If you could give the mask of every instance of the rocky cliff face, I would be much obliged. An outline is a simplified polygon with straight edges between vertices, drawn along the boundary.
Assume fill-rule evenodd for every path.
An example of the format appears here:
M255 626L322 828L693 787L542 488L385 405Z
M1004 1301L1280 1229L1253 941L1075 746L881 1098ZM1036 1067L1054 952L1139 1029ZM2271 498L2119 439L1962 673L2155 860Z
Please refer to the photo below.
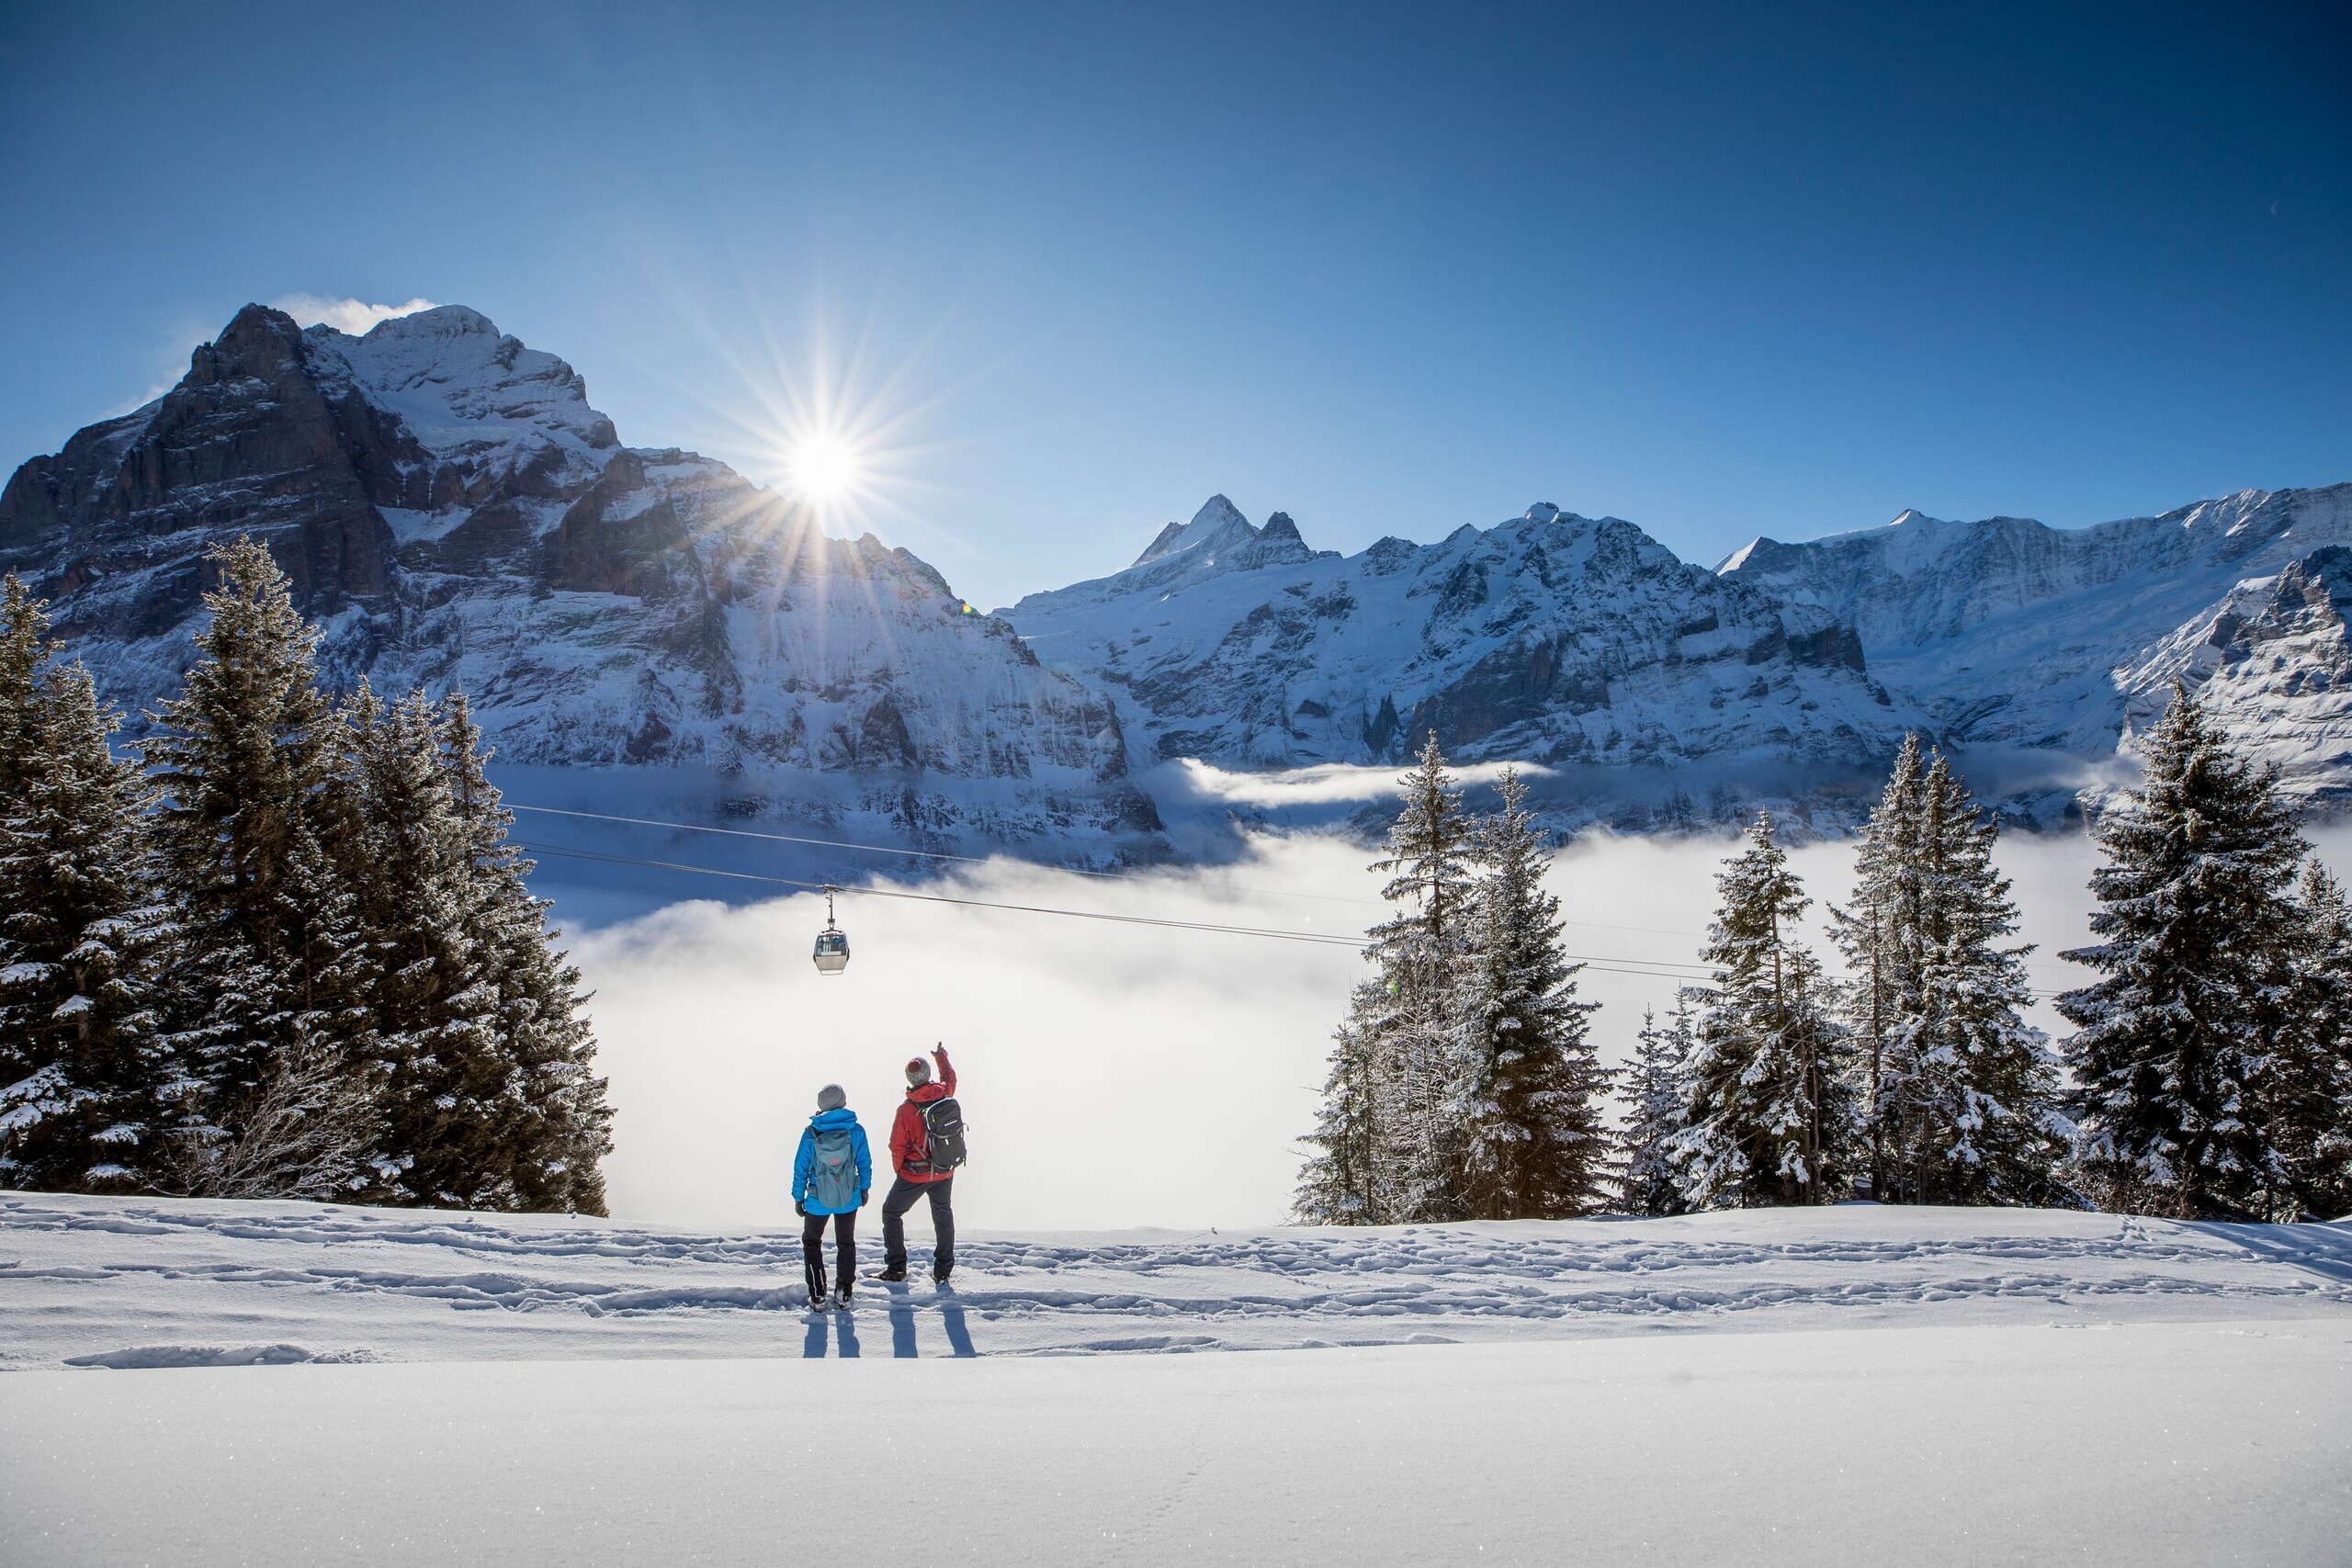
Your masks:
M1130 568L1111 577L1027 597L1005 613L1049 664L1120 693L1139 761L1193 757L1237 768L1397 761L1433 728L1451 754L1464 760L1521 758L1563 767L1740 771L1782 764L1875 765L1923 716L1871 682L1855 633L1829 613L1797 607L1681 562L1628 522L1575 516L1544 503L1487 531L1465 527L1430 546L1387 537L1354 558L1309 549L1283 513L1254 528L1220 495L1186 525L1170 525Z
M2352 727L2352 693L2333 671L2326 606L2346 571L2334 549L2352 543L2352 484L2318 489L2245 492L2164 513L2064 531L2016 517L1957 524L1906 513L1884 527L1795 545L1758 539L1723 564L1721 574L1851 622L1879 678L1915 695L1959 742L2093 757L2125 751L2178 677L2200 691L2238 739L2278 761L2296 788L2332 800L2352 781L2340 739Z
M502 334L479 312L449 306L387 321L356 338L256 306L243 310L170 393L130 415L81 431L58 454L27 462L0 494L0 564L34 581L112 697L135 711L173 689L188 658L209 540L243 532L266 540L325 634L321 656L332 679L466 688L506 762L689 765L765 783L747 792L804 819L840 824L855 816L918 842L1001 842L1079 860L1150 852L1158 825L1149 801L1131 785L1116 707L1100 694L1042 666L1005 624L971 613L926 563L872 539L824 538L805 513L691 452L624 447L568 364Z

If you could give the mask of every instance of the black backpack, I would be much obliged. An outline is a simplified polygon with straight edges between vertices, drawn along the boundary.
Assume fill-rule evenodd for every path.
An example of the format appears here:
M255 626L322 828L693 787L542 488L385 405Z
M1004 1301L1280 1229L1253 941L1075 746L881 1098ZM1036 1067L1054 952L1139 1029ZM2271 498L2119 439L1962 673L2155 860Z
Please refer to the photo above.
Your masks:
M921 1109L926 1137L926 1158L923 1163L929 1174L936 1175L951 1171L967 1162L965 1126L959 1103L951 1096L926 1103Z

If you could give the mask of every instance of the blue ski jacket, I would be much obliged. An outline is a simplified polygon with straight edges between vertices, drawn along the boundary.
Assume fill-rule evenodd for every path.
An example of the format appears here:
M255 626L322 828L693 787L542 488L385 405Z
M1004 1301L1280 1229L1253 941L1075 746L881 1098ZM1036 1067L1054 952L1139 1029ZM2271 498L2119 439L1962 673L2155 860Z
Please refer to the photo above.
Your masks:
M855 1202L830 1207L816 1201L813 1190L816 1172L815 1136L818 1132L845 1126L850 1129L861 1196L871 1188L872 1162L866 1134L854 1112L847 1108L816 1113L802 1133L793 1164L792 1199L812 1214L849 1212L859 1206Z

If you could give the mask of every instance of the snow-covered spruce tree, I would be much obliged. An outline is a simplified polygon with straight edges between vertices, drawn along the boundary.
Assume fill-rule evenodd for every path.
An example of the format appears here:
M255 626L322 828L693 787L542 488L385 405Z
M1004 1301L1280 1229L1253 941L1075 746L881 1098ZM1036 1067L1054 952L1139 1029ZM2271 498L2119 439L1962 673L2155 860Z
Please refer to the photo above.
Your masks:
M478 893L469 829L458 814L451 773L443 761L437 711L420 691L387 705L364 682L344 707L350 786L356 795L360 822L344 844L359 931L366 945L384 1143L377 1164L397 1172L382 1200L456 1208L508 1209L517 1205L503 1145L510 1134L505 1090L511 1074L498 1024L495 958L469 914Z
M1628 1109L1622 1138L1625 1152L1621 1201L1625 1213L1657 1218L1687 1213L1671 1143L1683 1129L1688 1097L1687 1074L1692 1047L1691 991L1679 992L1674 1008L1662 1026L1652 1010L1645 1010L1632 1060L1622 1074L1620 1097Z
M1856 1041L1862 1091L1862 1105L1873 1195L1883 1188L1883 1119L1879 1111L1885 1042L1901 1012L1901 998L1917 996L1916 944L1905 939L1919 928L1920 860L1925 761L1917 736L1906 734L1884 790L1859 840L1854 894L1848 906L1829 909L1831 933L1845 960L1849 978L1844 991L1846 1021Z
M1958 1204L2025 1204L2045 1201L2070 1129L2056 1111L2057 1073L2043 1036L2024 1021L2032 998L2022 959L2031 947L2011 942L2018 919L2007 880L1993 865L1998 827L1939 754L1917 784L1918 810L1889 947L1895 983L1883 1010L1884 1039L1877 1089L1865 1112L1878 1131L1879 1197L1889 1201Z
M56 666L43 608L12 574L0 583L0 1187L91 1191L136 1190L152 1182L156 1154L183 1093L170 1047L167 976L172 966L172 930L156 893L147 828L148 790L137 765L114 759L107 739L119 720L103 708L82 665Z
M1374 1166L1374 1209L1383 1223L1439 1223L1464 1217L1454 1181L1459 1152L1446 1106L1456 1066L1453 1052L1462 958L1467 938L1472 891L1467 859L1469 827L1458 792L1432 730L1411 772L1403 776L1404 803L1388 838L1387 853L1369 869L1389 875L1381 897L1401 907L1398 913L1371 929L1367 957L1381 980L1365 1033L1374 1057L1380 1156Z
M1563 957L1558 900L1542 883L1547 862L1543 835L1526 807L1527 789L1514 768L1506 768L1498 784L1499 809L1476 820L1468 856L1479 874L1464 923L1464 945L1453 1002L1452 1069L1441 1111L1453 1159L1452 1184L1461 1213L1470 1219L1567 1218L1603 1207L1614 1183L1609 1163L1611 1142L1600 1104L1610 1082L1589 1037L1589 1016L1600 1004L1576 1000L1577 968Z
M1305 1162L1293 1206L1301 1224L1333 1225L1380 1224L1376 1206L1375 1172L1382 1147L1377 1112L1380 1065L1371 1045L1371 1030L1383 1007L1385 988L1377 981L1367 981L1355 987L1348 1018L1335 1031L1317 1125L1305 1141L1317 1151Z
M1465 856L1468 830L1457 792L1432 732L1413 771L1402 777L1406 801L1389 834L1386 854L1368 869L1389 874L1381 896L1401 908L1371 929L1364 956L1375 974L1352 994L1349 1015L1335 1035L1324 1100L1295 1201L1300 1218L1310 1223L1379 1224L1460 1217L1450 1175L1451 1144L1440 1123L1452 1066L1451 1033L1470 882Z
M2352 909L2340 885L2313 859L2304 863L2292 897L2301 917L2286 946L2286 1009L2266 1095L2266 1116L2284 1168L2283 1190L2265 1196L2264 1210L2277 1219L2308 1215L2333 1218L2352 1214Z
M2078 1029L2063 1048L2075 1081L2068 1106L2080 1126L2079 1164L2108 1206L2187 1217L2254 1213L2286 1179L2285 1165L2264 1122L2263 1077L2270 1070L2287 986L2282 947L2301 921L2290 890L2305 849L2271 770L2237 758L2184 686L2176 686L2172 703L2143 744L2143 782L2129 801L2103 817L2094 834L2108 861L2092 874L2094 944L2064 955L2100 972L2103 979L2061 997L2057 1008Z
M532 866L508 837L514 818L485 774L490 754L462 694L449 698L439 715L440 756L449 780L452 807L465 843L472 886L462 915L469 938L481 955L494 1001L493 1024L505 1073L495 1098L484 1098L481 1114L500 1133L481 1180L493 1180L513 1207L526 1210L603 1214L606 1205L601 1161L612 1147L605 1081L592 1071L596 1050L578 971L555 944L561 935L545 923L549 902L531 895L526 879Z
M256 1196L282 1179L306 1196L374 1191L388 1176L370 1162L377 1144L352 1127L366 1121L340 1104L337 1115L255 1115L278 1087L324 1112L328 1084L371 1076L379 1056L369 1011L372 986L343 846L357 818L344 775L341 725L315 685L314 633L291 605L285 578L262 545L243 537L207 552L220 582L204 599L210 615L180 694L152 717L156 728L142 749L162 798L153 821L161 870L187 944L178 981L188 996L190 1023L180 1037L185 1065L200 1086L199 1113L170 1186L201 1196L218 1190L231 1169L248 1173L242 1190Z
M1832 1201L1842 1196L1857 1162L1858 1119L1846 1077L1851 1041L1828 1012L1828 988L1816 960L1794 937L1796 923L1808 902L1776 840L1768 811L1751 826L1749 846L1718 877L1721 907L1703 956L1717 971L1701 995L1684 1128L1671 1142L1685 1200L1694 1208L1773 1206Z

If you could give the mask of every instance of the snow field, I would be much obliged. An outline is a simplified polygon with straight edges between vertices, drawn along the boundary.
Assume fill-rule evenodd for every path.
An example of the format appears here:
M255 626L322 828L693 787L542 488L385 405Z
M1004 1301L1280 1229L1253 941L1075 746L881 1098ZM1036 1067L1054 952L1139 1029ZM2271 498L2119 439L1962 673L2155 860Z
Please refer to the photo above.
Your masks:
M1916 1325L2316 1320L2352 1324L2352 1225L2192 1225L2135 1217L2007 1210L1855 1207L1726 1213L1684 1218L1333 1230L967 1234L952 1292L864 1283L852 1325L864 1355L937 1357L1310 1348L1353 1345ZM805 1356L842 1350L808 1332L798 1232L714 1233L566 1217L14 1193L0 1196L0 1367L192 1365L212 1359L457 1360ZM879 1267L878 1216L860 1225L861 1267ZM910 1216L916 1273L927 1273L928 1224Z
M1116 1563L2341 1563L2352 1503L2352 1320L2292 1323L1702 1335L1669 1338L920 1366L721 1359L249 1368L107 1376L40 1371L0 1379L0 1560L17 1564L431 1562L820 1563L896 1559L1051 1565Z
M1 1198L0 1563L829 1562L903 1550L942 1561L1037 1565L1160 1562L2339 1563L2352 1530L2352 1224L2240 1227L2045 1212L1849 1207L1634 1221L1257 1232L980 1233L967 1239L955 1288L865 1286L850 1315L806 1312L797 1232L723 1233L571 1218L12 1193Z

